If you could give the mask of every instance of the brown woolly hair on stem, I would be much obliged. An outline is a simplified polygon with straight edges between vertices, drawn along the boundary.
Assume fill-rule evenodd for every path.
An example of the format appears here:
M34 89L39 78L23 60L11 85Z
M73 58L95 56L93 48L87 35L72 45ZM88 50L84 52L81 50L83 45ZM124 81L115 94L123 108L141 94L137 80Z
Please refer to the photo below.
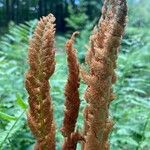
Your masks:
M54 15L50 14L46 17L44 17L39 21L37 26L35 30L33 38L31 40L29 48L29 57L28 55L29 63L29 67L30 67L26 75L26 81L25 81L27 92L28 90L29 98L28 97L29 104L29 108L27 116L29 126L37 141L37 142L34 149L37 150L55 150L55 125L53 117L53 111L51 99L49 92L50 92L49 78L51 77L54 71L55 67L55 62L54 57L55 53L54 44L55 26L54 22L55 20Z
M74 32L70 40L68 40L65 47L66 48L68 67L69 73L67 83L65 87L65 98L66 96L65 104L65 108L63 125L61 129L61 131L65 139L62 149L65 150L76 150L77 142L83 138L81 136L78 131L77 133L75 130L76 123L78 115L80 102L78 89L80 80L79 77L79 65L76 54L76 49L73 48L73 44L75 39L75 35L80 33L76 32Z
M112 86L116 81L116 77L114 69L116 68L116 62L118 50L122 36L124 31L126 20L127 11L126 0L105 0L104 5L102 11L102 16L98 25L97 29L95 29L93 34L91 37L91 46L88 50L86 57L86 62L89 67L89 74L81 68L81 75L83 79L88 86L85 94L85 98L88 104L85 109L84 112L85 123L84 124L84 135L85 141L82 148L84 150L109 150L109 144L108 137L113 125L112 121L109 118L109 107L110 103L115 97L113 93Z

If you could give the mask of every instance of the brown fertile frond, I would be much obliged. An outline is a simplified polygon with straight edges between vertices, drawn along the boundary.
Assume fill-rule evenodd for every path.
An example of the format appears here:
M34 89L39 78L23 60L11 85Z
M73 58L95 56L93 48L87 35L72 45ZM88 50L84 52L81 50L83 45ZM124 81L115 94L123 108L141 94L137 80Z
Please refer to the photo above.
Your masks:
M74 32L70 40L68 40L65 46L67 55L68 67L69 73L67 83L65 87L65 98L66 96L65 104L65 108L63 125L61 130L64 137L65 137L65 141L63 146L63 150L75 150L76 148L77 142L81 139L76 138L79 137L79 133L77 134L73 133L75 132L75 127L78 115L80 102L78 89L80 80L79 77L79 65L76 54L76 50L73 48L73 44L75 39L75 35L80 33L76 32ZM71 136L74 135L76 136Z
M116 68L116 62L118 50L123 33L126 21L127 9L126 0L105 0L102 10L102 15L97 28L94 32L90 39L91 41L91 48L89 48L86 57L86 62L89 66L90 70L87 74L85 71L81 70L81 75L83 79L88 86L88 87L85 93L85 98L88 104L85 109L84 112L85 123L84 124L84 131L85 143L83 143L83 150L108 150L109 146L108 137L113 125L112 121L109 118L109 106L111 101L114 100L115 96L113 93L112 86L116 81L116 77L114 69Z
M37 141L37 143L35 147L35 150L55 150L55 125L53 117L53 110L52 105L51 98L49 94L50 90L49 79L52 75L54 71L55 67L55 62L54 58L55 52L54 44L55 28L55 23L54 25L55 17L51 14L50 14L46 17L41 18L39 22L38 23L33 36L30 42L29 49L29 57L28 55L29 63L29 67L30 67L26 75L26 81L25 79L26 88L29 94L29 109L27 117L29 126Z

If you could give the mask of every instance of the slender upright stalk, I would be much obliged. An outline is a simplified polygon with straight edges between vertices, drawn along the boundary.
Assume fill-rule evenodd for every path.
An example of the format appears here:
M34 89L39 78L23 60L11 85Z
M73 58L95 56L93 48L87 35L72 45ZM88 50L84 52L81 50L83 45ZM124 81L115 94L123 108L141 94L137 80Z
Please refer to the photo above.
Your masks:
M81 74L83 79L88 86L88 87L85 93L85 98L88 104L84 111L85 122L84 127L84 132L85 142L83 145L83 150L109 150L109 146L108 137L113 125L112 121L109 118L109 107L110 103L115 97L113 93L112 86L116 81L116 77L114 69L116 68L116 62L118 50L123 33L125 25L127 12L126 0L105 0L104 5L102 11L102 16L99 22L97 29L95 29L93 34L91 37L91 46L88 50L86 57L86 62L89 67L89 73L85 72L86 71L81 70Z
M61 130L64 137L65 137L65 141L63 145L63 150L76 150L77 143L81 138L80 134L77 132L75 132L75 128L78 115L80 102L78 89L80 80L79 77L79 64L77 60L76 51L73 47L74 39L76 34L78 34L76 31L72 36L70 40L68 40L66 44L66 48L68 67L69 73L67 83L65 87L65 98L66 96L65 105L65 110L64 117L63 126Z
M28 122L29 126L37 141L36 145L35 146L35 150L54 150L55 148L55 125L53 117L53 111L51 99L50 94L50 90L49 79L52 75L54 71L55 67L55 62L54 57L55 53L54 44L55 24L54 23L55 19L53 15L51 14L50 14L46 17L44 17L39 21L37 26L33 37L31 40L29 48L29 57L28 55L29 63L29 67L30 67L26 75L26 88L29 94L29 109L27 117L28 117Z

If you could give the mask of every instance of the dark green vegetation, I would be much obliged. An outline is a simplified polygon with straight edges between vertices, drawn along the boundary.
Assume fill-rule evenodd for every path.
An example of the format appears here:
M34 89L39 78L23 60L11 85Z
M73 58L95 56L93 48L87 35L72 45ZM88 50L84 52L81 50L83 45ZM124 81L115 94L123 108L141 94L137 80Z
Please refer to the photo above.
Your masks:
M93 1L85 0L0 0L0 22L2 27L5 27L8 23L9 21L13 21L18 24L27 21L31 20L35 18L39 18L48 14L49 13L53 13L57 19L56 21L57 27L57 31L62 32L63 32L71 28L73 27L68 25L65 19L70 16L70 23L75 26L78 27L82 25L86 25L84 21L88 18L91 20L97 16L99 16L99 10L102 5L102 0L91 0ZM4 32L1 28L0 33ZM75 20L77 22L72 22Z
M111 150L146 150L150 149L150 89L150 36L150 32L149 28L150 22L149 8L150 4L150 0L142 0L136 3L133 1L129 2L129 22L126 29L126 33L123 39L118 60L118 67L117 71L118 77L118 81L114 87L116 92L117 97L111 106L111 115L114 119L114 129L110 136L111 146ZM10 24L8 31L6 34L0 37L0 150L31 150L34 143L34 140L27 126L26 121L27 95L24 86L24 74L27 67L26 57L27 55L28 42L37 21L35 20L18 25ZM69 5L69 15L65 18L68 28L67 33L60 34L56 36L57 46L57 52L56 59L57 63L55 72L51 81L52 90L52 94L55 110L55 116L58 128L61 128L62 119L64 95L63 96L64 86L67 78L66 57L64 49L64 44L71 31L79 30L80 34L77 39L75 47L78 49L78 55L81 63L84 63L84 57L86 50L84 47L88 42L89 37L96 20L91 19L85 9L82 2L79 6L79 11L76 16L73 8ZM80 88L81 102L81 108L78 127L79 131L82 124L82 111L85 104L83 97L83 92L85 88L84 82L82 83ZM57 142L57 149L61 150L62 136L58 129L56 138ZM96 7L94 0L92 4Z

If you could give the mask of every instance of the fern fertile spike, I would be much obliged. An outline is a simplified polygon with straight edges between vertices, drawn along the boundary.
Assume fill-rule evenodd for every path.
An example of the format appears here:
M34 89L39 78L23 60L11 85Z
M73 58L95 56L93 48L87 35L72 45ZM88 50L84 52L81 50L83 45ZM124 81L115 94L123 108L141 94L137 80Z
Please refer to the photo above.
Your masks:
M26 88L29 94L29 108L27 117L29 126L37 141L36 145L35 146L35 150L55 150L55 123L53 118L53 114L52 101L49 93L50 91L49 79L52 75L54 71L55 67L55 62L54 58L55 54L54 42L55 30L55 26L54 22L55 20L54 15L50 14L46 17L43 17L38 23L33 36L30 42L28 60L29 58L29 69L26 75L26 81L25 79Z
M113 125L112 121L109 118L109 107L110 103L115 97L112 90L112 84L114 84L116 80L116 76L114 70L116 67L116 62L118 50L123 33L126 21L127 9L126 0L105 0L104 5L102 9L102 16L99 22L97 29L93 33L91 37L91 47L88 51L86 58L86 62L89 66L90 70L88 74L83 70L81 70L81 75L83 79L88 86L88 87L85 93L85 98L88 104L85 109L84 112L85 123L84 124L84 133L85 141L82 148L84 150L109 150L109 144L108 137Z
M79 94L78 90L79 86L80 79L79 78L79 64L77 60L76 51L73 47L73 44L75 39L75 35L79 33L78 32L74 32L70 40L68 40L65 47L66 47L67 58L68 66L69 73L67 83L65 87L65 98L66 96L65 104L65 108L63 126L61 130L64 137L65 137L65 141L63 145L63 150L75 150L76 148L77 142L82 138L78 138L80 137L80 134L75 132L75 128L78 115L79 111L79 107L80 103Z

